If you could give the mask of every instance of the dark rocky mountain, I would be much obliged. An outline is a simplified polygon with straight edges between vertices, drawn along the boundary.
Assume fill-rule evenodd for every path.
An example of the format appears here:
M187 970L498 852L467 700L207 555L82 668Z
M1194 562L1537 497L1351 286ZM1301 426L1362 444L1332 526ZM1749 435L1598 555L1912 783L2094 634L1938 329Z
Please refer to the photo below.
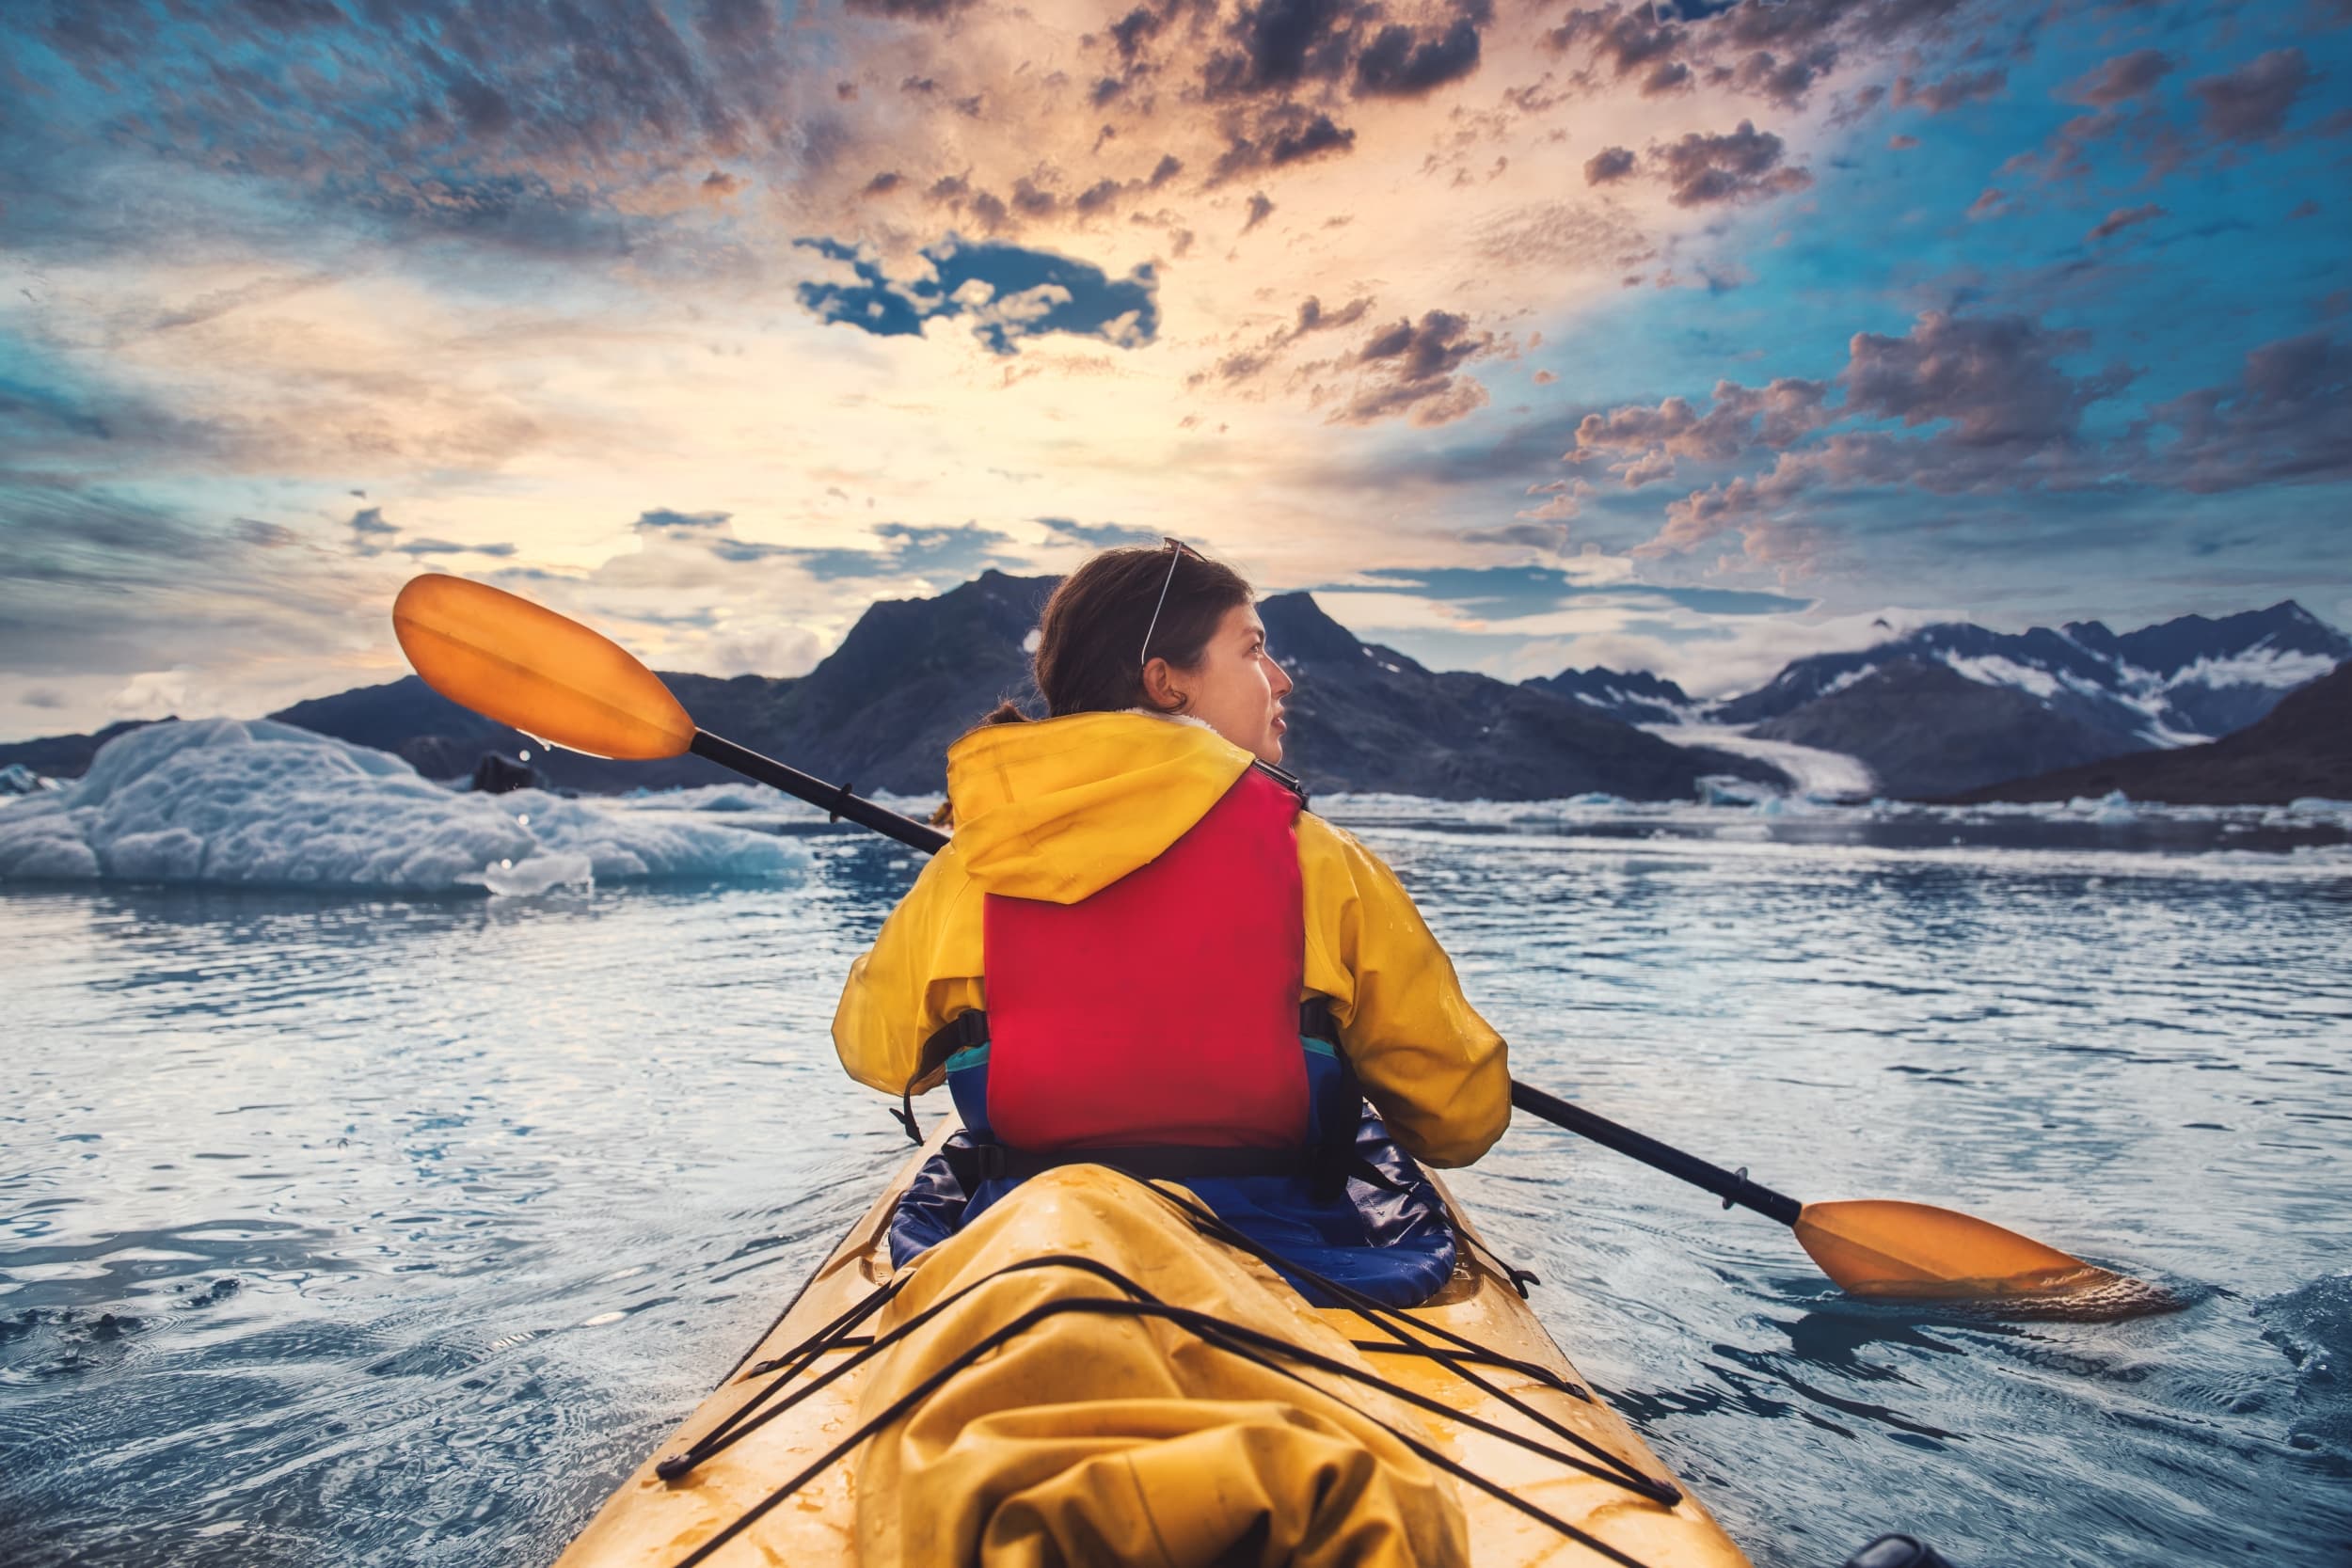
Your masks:
M1854 755L1870 767L1880 794L1899 800L1939 797L1994 782L2102 758L2134 748L2134 743L2057 709L2022 689L1976 681L1943 663L1905 657L1881 665L1793 710L1752 726L1748 735Z
M2289 600L2265 609L2213 619L2192 614L2117 637L2114 643L2124 664L2162 676L2169 703L2192 732L2217 737L2251 724L2277 705L2286 692L2323 671L2329 662L2352 658L2352 640ZM2086 647L2098 647L2106 627L2092 622L2070 624L2066 630Z
M2120 789L2130 800L2184 804L2279 804L2305 797L2352 800L2352 662L2291 692L2264 719L2219 740L2185 749L2141 752L2004 783L1961 795L1963 801L2036 801L2101 797Z
M427 778L453 778L471 774L484 753L499 752L511 758L528 748L536 759L543 749L532 739L481 717L440 696L414 675L390 683L362 688L293 705L267 717L341 739L399 754Z
M1692 798L1703 775L1726 774L1780 784L1778 771L1750 759L1677 747L1563 696L1468 673L1435 673L1393 650L1363 644L1301 592L1261 602L1272 642L1299 683L1290 704L1290 763L1316 790L1379 790L1445 798L1536 799L1594 791L1647 799ZM1056 579L989 573L933 599L876 602L835 650L803 677L662 675L700 726L860 792L938 793L946 746L1007 696L1039 710L1024 644ZM402 755L430 778L469 778L487 753L518 759L525 750L541 784L604 793L728 782L735 776L693 756L653 762L612 762L553 750L457 706L412 677L294 705L271 718Z
M837 649L804 677L661 675L699 726L863 792L937 793L946 746L1003 698L1030 691L1027 657L1021 646L1055 578L1012 577L992 571L934 599L880 601L869 607ZM442 698L414 677L295 705L270 717L401 755L430 778L470 776L485 752L515 756L525 749L545 786L610 793L737 782L732 772L692 755L652 762L614 762L548 748Z
M1324 612L1308 593L1275 594L1259 605L1270 644L1296 683L1286 705L1289 721L1285 764L1315 791L1375 790L1447 799L1527 800L1598 791L1633 799L1692 799L1702 776L1724 773L1782 785L1777 768L1725 753L1677 747L1549 691L1470 673L1433 673L1393 649L1364 643Z
M2289 690L2352 656L2352 640L2287 600L2265 610L2213 619L2192 614L2119 636L2096 621L2006 635L1964 623L1934 625L1866 650L1816 656L1791 662L1768 685L1719 705L1709 716L1717 723L1746 724L1775 719L1859 681L1870 672L1899 660L1942 663L1979 684L2011 688L2028 694L2055 714L2116 736L2116 751L2189 743L2218 736L2261 718Z
M1532 678L1520 684L1576 701L1608 716L1633 724L1679 723L1688 719L1698 705L1676 682L1646 672L1617 672L1601 665L1586 670L1565 670L1552 676Z
M22 765L37 775L56 779L79 778L86 771L99 748L118 736L152 722L169 721L130 720L109 725L93 734L51 736L12 743L0 743L0 767Z

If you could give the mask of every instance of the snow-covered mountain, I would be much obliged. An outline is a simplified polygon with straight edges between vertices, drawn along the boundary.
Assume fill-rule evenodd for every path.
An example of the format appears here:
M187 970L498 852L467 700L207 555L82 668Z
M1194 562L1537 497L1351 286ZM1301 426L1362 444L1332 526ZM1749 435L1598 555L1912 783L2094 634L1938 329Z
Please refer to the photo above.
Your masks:
M2352 640L2288 600L2268 609L2213 619L2194 614L2120 635L2095 621L2005 635L1965 623L1934 625L1867 649L1793 660L1767 686L1720 705L1708 716L1718 723L1745 724L1781 719L1816 701L1841 693L1899 664L1945 666L1975 683L2022 691L2058 718L2116 738L2118 751L2195 744L2240 729L2265 716L2292 689L2317 678L2352 656Z
M1610 717L1634 724L1677 724L1687 721L1701 705L1674 681L1645 672L1616 672L1602 665L1586 670L1567 669L1553 676L1531 678L1520 684L1573 700Z

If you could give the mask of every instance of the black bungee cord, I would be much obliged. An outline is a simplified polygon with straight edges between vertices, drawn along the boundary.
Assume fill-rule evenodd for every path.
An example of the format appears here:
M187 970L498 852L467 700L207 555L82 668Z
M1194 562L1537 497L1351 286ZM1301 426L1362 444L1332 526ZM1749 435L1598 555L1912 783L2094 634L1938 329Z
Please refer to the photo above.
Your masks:
M909 1271L869 1293L803 1341L749 1368L742 1376L771 1376L759 1391L685 1449L658 1463L657 1475L671 1481L913 1335L972 1292L1009 1275L1057 1267L1092 1275L1121 1292L1120 1298L1081 1297L1041 1304L966 1347L916 1387L866 1422L678 1562L675 1568L693 1568L868 1438L906 1415L977 1359L1040 1324L1067 1314L1166 1321L1231 1355L1329 1395L1284 1360L1373 1389L1671 1508L1682 1493L1470 1371L1470 1364L1500 1367L1589 1403L1589 1392L1542 1366L1501 1354L1437 1324L1418 1322L1335 1281L1283 1260L1208 1211L1150 1181L1129 1179L1181 1212L1200 1232L1305 1281L1394 1338L1391 1340L1349 1340L1359 1352L1424 1355L1601 1463L1597 1464L1469 1415L1387 1379L1243 1324L1163 1302L1125 1274L1081 1255L1049 1254L1008 1264L958 1290L882 1336L853 1334L914 1277ZM1627 1568L1647 1565L1468 1468L1395 1424L1366 1417L1422 1460ZM855 1353L772 1404L767 1402L827 1354L843 1349ZM1410 1337L1406 1324L1449 1342L1438 1345Z

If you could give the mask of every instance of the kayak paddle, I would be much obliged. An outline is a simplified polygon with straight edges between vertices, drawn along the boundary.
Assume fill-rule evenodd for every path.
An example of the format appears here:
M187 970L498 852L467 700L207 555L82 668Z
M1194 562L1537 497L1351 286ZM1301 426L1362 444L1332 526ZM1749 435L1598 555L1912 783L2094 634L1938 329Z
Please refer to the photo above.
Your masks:
M657 674L612 641L575 621L499 589L445 574L426 574L405 586L392 610L396 637L426 684L452 701L548 744L605 758L652 760L692 753L928 853L949 842L944 832L698 728ZM1855 1295L1921 1299L2035 1299L2136 1296L2152 1289L1973 1216L1923 1204L1885 1199L1806 1204L1515 1080L1513 1105L1708 1192L1788 1226L1829 1279Z

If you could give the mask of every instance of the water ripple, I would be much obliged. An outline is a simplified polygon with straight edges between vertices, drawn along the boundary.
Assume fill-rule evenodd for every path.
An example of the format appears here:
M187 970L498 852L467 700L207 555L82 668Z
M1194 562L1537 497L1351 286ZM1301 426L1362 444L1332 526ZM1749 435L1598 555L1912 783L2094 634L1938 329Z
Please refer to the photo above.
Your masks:
M1497 1249L1536 1269L1546 1323L1768 1568L1833 1562L1880 1529L1914 1529L1963 1562L2015 1561L2019 1538L2057 1564L2327 1563L2352 1531L2348 1289L2352 972L2343 961L2352 879L2321 863L2117 852L2084 835L2030 851L1902 823L1867 843L1826 842L1817 824L1774 825L1764 842L1640 838L1540 822L1466 823L1419 806L1358 824L1410 885L1525 1078L1804 1197L1900 1196L1960 1207L2168 1288L2178 1310L2125 1323L2032 1322L1839 1296L1783 1230L1548 1128L1518 1129L1455 1184ZM861 1207L905 1146L877 1100L842 1077L827 1035L843 972L915 872L895 846L816 833L803 886L638 889L518 903L120 890L0 895L11 1036L26 1041L0 1115L0 1531L15 1563L542 1563L730 1364Z

